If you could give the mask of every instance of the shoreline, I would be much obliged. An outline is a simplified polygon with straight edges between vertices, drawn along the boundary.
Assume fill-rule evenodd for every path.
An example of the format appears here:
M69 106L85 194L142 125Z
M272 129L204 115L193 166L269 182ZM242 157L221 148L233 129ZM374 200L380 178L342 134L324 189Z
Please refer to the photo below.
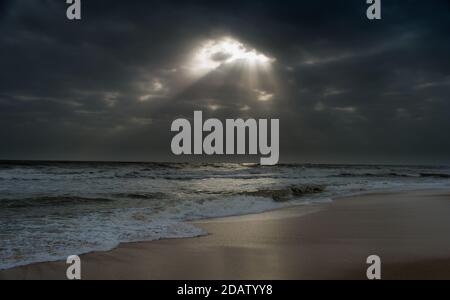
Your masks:
M124 243L109 251L87 253L80 256L82 260L83 279L364 279L366 268L365 259L377 249L386 264L389 279L426 279L431 278L450 279L450 239L443 235L450 224L445 218L438 218L445 212L450 212L450 190L437 188L417 191L378 192L334 199L331 203L290 207L257 214L202 220L190 222L208 232L206 236L178 239L168 239L146 242ZM62 261L31 264L0 271L0 279L65 279L66 264ZM428 209L431 215L422 215ZM423 220L417 221L421 214Z
M289 215L295 210L295 216L299 216L310 211L308 208L315 207L316 211L320 207L331 203L327 201L320 201L304 204L293 204L290 206L269 209L265 211L217 217L206 217L201 219L182 221L187 224L191 224L198 227L197 225L211 222L218 222L222 220L233 220L234 218L245 220L253 216L259 218L265 215L283 211ZM77 253L72 255L81 256L96 253L103 253L112 251L123 245L132 244L157 242L164 240L194 239L210 235L207 231L205 234L194 236L169 238L165 238L153 240L132 241L122 242L118 244L110 249L102 250L96 249ZM415 191L434 190L439 188L429 188L417 190L418 189L385 189L378 191L368 191L356 192L339 196L335 198L329 198L333 201L358 196L402 192ZM19 263L11 267L3 268L5 269L0 268L0 272L4 272L13 269L45 263L51 263L64 261L66 257L57 258L39 261ZM302 212L297 211L296 208L301 208ZM445 190L444 186L440 188Z
M262 220L267 214L272 220L276 215L280 214L279 218L294 217L299 217L307 214L316 212L320 210L322 206L330 203L313 203L315 204L297 205L280 208L271 209L263 212L255 213L251 213L240 215L233 215L221 217L213 217L190 221L184 221L185 223L193 225L203 230L201 227L202 224L206 224L210 222L218 223L218 222L250 220L254 218ZM133 241L120 243L109 250L94 250L76 254L74 254L81 257L83 256L98 253L106 253L111 252L122 246L145 243L153 243L163 241L194 239L210 236L213 233L207 232L205 234L194 236L185 237L165 238L155 240ZM56 259L21 264L4 269L0 269L0 273L9 271L15 269L29 267L42 264L55 263L61 262L65 260L65 258L60 258ZM296 210L297 208L301 208L301 212ZM2 280L1 275L0 280ZM336 199L342 198L340 197Z

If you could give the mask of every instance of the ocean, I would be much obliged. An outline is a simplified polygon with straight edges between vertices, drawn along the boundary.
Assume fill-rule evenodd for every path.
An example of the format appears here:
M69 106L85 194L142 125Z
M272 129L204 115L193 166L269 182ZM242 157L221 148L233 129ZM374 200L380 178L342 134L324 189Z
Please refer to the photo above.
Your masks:
M275 209L300 205L312 205L330 202L337 197L377 191L442 188L450 186L450 167L342 165L281 165L270 167L248 164L186 164L164 163L98 163L16 162L0 162L0 270L37 262L65 259L70 255L109 250L124 242L148 241L169 238L195 237L208 234L187 222L193 220L258 213Z

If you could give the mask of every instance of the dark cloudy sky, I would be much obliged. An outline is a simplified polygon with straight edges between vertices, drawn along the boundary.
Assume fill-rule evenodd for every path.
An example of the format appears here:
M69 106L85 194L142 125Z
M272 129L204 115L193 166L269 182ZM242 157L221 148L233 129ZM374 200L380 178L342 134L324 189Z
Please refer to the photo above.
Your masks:
M132 1L100 0L82 1L82 21L73 22L66 20L64 0L1 0L0 8L0 159L172 161L170 123L179 116L192 117L194 110L202 110L207 117L280 118L281 160L285 162L364 163L450 163L450 1L383 0L383 21L367 21L365 0L303 1L238 0L218 1ZM256 67L251 70L240 62L223 63L229 56L221 52L213 57L217 65L201 76L195 74L195 53L209 41L218 41L226 36L243 44L247 49L271 59L269 68Z

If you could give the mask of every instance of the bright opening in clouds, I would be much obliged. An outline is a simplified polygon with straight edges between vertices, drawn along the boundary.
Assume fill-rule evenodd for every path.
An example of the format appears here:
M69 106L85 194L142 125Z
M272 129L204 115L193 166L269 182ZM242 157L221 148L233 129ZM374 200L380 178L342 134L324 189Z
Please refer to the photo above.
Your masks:
M210 40L204 43L195 53L191 66L191 70L196 73L206 73L214 70L225 64L236 63L241 63L253 65L265 65L270 64L276 60L269 57L255 49L253 49L234 39L229 37L225 37L220 39Z

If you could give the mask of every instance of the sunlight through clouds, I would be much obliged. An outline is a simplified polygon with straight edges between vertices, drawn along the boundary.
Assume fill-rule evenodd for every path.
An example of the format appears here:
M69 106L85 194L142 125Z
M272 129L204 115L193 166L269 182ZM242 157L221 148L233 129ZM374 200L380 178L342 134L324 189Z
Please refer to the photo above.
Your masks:
M254 49L252 49L240 42L230 37L221 38L207 41L200 46L196 51L190 65L189 69L194 73L207 73L212 71L225 64L236 63L241 63L253 65L268 65L274 62L275 59L267 56Z

